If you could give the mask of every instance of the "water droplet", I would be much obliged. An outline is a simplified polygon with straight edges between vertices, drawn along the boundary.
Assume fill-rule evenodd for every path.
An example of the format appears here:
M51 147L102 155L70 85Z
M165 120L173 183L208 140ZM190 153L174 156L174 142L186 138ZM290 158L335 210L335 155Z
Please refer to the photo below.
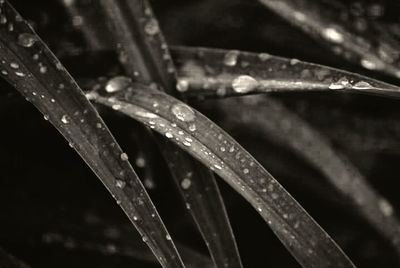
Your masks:
M382 63L380 61L373 59L365 58L361 60L361 65L365 68L370 70L374 70L381 69L384 67Z
M191 180L187 178L186 178L182 180L181 183L181 187L186 190L189 189L190 185L191 187Z
M243 168L243 173L246 174L250 173L249 172L249 169L245 168L244 170Z
M121 109L121 105L119 104L114 104L113 106L112 104L112 109L115 110L120 110Z
M45 66L40 66L40 70L39 68L40 73L44 74L45 73L47 72L47 67Z
M336 89L342 89L345 87L343 85L335 83L332 83L329 85L329 89L335 90Z
M236 50L233 50L226 53L224 59L224 64L227 66L231 66L231 67L236 65L237 63L238 57L240 53L240 52Z
M165 136L168 138L173 138L173 135L171 133L167 132L166 131Z
M242 75L240 76L239 76L232 81L232 87L235 92L240 93L246 93L251 91L255 89L259 84L257 80L250 76L246 75Z
M115 186L121 189L123 189L125 187L126 183L126 182L122 180L116 179L115 185L117 185Z
M33 46L37 40L36 36L30 33L23 33L19 35L18 38L17 42L20 46L28 48Z
M142 241L146 243L148 240L147 236L143 236L142 239Z
M154 35L158 33L159 32L159 28L158 23L155 19L150 19L146 24L144 29L146 33L150 35Z
M190 122L194 120L195 118L195 114L193 110L188 106L184 104L179 103L174 105L173 105L171 109L172 114L174 114L176 118L182 121L186 122Z
M196 130L196 125L194 124L190 124L189 127L188 127L191 132L197 131Z
M221 168L223 167L217 164L214 164L214 167L219 170L223 169Z
M378 204L380 209L385 216L387 216L387 217L392 215L393 213L393 208L391 204L386 200L385 199L381 199Z
M111 93L117 92L122 90L126 88L130 85L131 81L131 79L127 77L123 76L118 76L113 78L108 81L105 87L106 92Z
M19 68L19 64L14 62L11 62L10 65L10 67L14 69L18 69Z
M363 81L359 81L361 82L358 82L355 84L353 86L354 89L370 89L372 88L371 84L368 84L370 83Z
M21 72L15 72L16 75L20 77L25 77L26 76L25 73Z
M189 83L188 81L184 79L180 79L177 83L177 86L176 87L179 92L185 92L187 91L189 87Z
M126 153L122 153L120 156L121 160L124 161L128 161L128 155Z
M67 124L69 123L69 120L67 115L63 115L61 119L62 123Z
M258 57L261 61L265 62L263 61L266 61L271 58L271 55L267 53L260 53L259 55L258 53Z
M49 116L48 115L44 115L44 118L47 122L49 120Z
M226 148L225 150L225 147L220 147L220 151L225 152Z
M342 34L337 29L330 27L328 28L326 28L323 32L323 36L330 41L337 43L339 43L343 42L344 38Z

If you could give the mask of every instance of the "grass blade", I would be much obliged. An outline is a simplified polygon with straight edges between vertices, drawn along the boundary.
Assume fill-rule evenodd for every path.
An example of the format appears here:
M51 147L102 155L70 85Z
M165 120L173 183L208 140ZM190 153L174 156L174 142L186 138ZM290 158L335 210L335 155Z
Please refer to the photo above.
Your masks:
M267 136L272 136L275 140L279 140L292 148L305 159L320 170L329 180L332 185L343 195L350 200L354 208L361 212L364 218L370 223L371 227L376 229L386 240L390 242L400 256L400 224L396 216L393 211L393 207L386 199L376 192L355 166L345 157L339 153L315 130L300 118L277 101L270 98L261 98L254 96L243 99L233 99L225 100L226 104L232 107L240 107L240 109L230 109L225 113L229 113L228 121L238 124L250 125L254 127L263 134ZM243 114L243 110L249 111Z
M373 27L366 19L364 27L370 31L357 31L349 27L355 19L349 12L349 8L346 7L338 1L325 1L321 2L302 0L260 0L258 1L277 14L315 39L330 47L334 51L345 59L349 59L367 69L380 71L400 79L399 56L399 44L383 33L373 31Z
M173 57L178 69L179 83L184 86L180 87L182 92L189 95L205 96L217 94L222 97L227 96L253 94L271 92L300 91L325 91L356 92L395 97L400 97L400 88L395 86L356 74L341 70L297 60L278 57L263 53L258 54L254 53L224 50L219 49L178 47L171 50Z
M0 54L2 58L2 76L39 109L45 116L70 143L96 174L118 202L129 218L141 234L144 240L164 267L184 267L172 241L146 191L128 161L126 155L122 151L96 111L86 98L78 86L61 64L22 17L17 13L7 1L2 1L1 5L2 15L7 22L0 27Z
M303 267L355 267L342 251L329 236L264 168L246 151L233 139L221 129L201 114L183 103L161 92L136 84L124 91L116 94L102 96L98 94L93 101L111 107L118 105L117 110L147 125L156 131L164 135L211 169L221 177L250 203L259 213L290 252ZM160 103L157 108L153 107L154 102Z
M156 83L169 93L176 94L176 75L169 51L159 28L158 23L152 12L149 2L142 0L128 1L124 0L112 1L98 1L109 22L110 32L118 45L120 62L129 76L138 81L149 84ZM191 158L177 147L165 140L157 141L157 142L170 170L178 189L186 203L191 208L189 211L202 235L217 267L242 267L237 247L221 195L212 173L206 168Z

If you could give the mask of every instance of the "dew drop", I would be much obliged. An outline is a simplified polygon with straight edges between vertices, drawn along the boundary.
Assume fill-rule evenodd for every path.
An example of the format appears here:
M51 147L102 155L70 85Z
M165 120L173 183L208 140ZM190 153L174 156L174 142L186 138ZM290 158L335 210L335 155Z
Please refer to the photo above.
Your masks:
M188 81L184 79L180 79L177 83L177 86L176 87L179 92L185 92L187 91L189 87L189 83Z
M63 115L61 119L62 123L67 124L69 123L69 120L67 115Z
M363 81L359 81L361 82L358 82L355 84L353 86L354 89L370 89L372 88L371 84L368 84L370 83Z
M167 240L171 240L171 236L168 234L167 233L166 238Z
M244 170L243 168L243 173L246 174L250 173L249 172L249 169L245 168Z
M171 139L172 137L173 139L173 135L171 133L167 132L165 134L166 137Z
M115 183L116 187L121 188L119 189L123 189L125 187L126 183L125 181L117 179Z
M393 208L391 204L386 200L385 199L381 199L378 204L380 209L384 215L388 217L392 215L393 213Z
M227 66L231 66L231 67L236 65L238 60L238 55L239 57L240 52L236 50L233 50L226 53L224 59L224 64Z
M330 28L326 28L323 32L323 36L330 41L337 43L339 43L343 42L344 39L343 36L337 29L329 27Z
M184 104L179 103L174 105L173 105L171 109L172 114L174 114L176 118L182 121L186 122L190 122L194 120L195 118L195 114L193 110L188 106Z
M26 76L25 73L21 72L15 72L16 75L20 77L25 77Z
M10 65L10 67L14 69L18 69L19 68L19 64L14 62L11 62Z
M188 127L191 132L197 131L196 130L196 125L194 124L190 124L189 127Z
M36 38L33 34L29 33L23 33L19 35L18 38L17 42L20 46L28 48L33 46L35 43L37 39Z
M118 76L113 78L108 81L105 87L106 92L111 93L117 92L122 90L126 88L130 85L131 81L131 79L127 77L123 76Z
M122 153L120 156L121 160L124 161L128 161L128 155L126 153Z
M271 58L271 55L267 53L260 53L259 55L258 53L258 57L261 61L265 62L263 61L266 61Z
M186 190L190 188L191 184L191 180L187 178L186 178L182 180L181 183L181 187Z
M152 20L149 20L146 24L144 28L145 32L150 35L154 35L158 33L159 32L159 28L158 23L155 19L150 19Z
M243 75L239 76L232 81L232 87L235 92L240 93L246 93L251 91L255 89L259 84L257 81L257 80L250 76L246 75Z
M220 165L216 164L215 163L214 167L219 170L223 169L222 168Z

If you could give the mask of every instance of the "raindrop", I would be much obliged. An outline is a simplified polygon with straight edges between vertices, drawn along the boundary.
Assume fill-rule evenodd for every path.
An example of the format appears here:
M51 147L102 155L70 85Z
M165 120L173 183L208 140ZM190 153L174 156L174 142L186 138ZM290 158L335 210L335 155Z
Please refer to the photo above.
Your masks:
M35 38L37 37L30 33L23 33L18 36L18 38L17 42L20 46L25 47L27 47L28 48L33 46L37 39Z
M117 179L115 184L116 186L117 187L121 189L123 189L125 187L126 183L125 181Z
M262 61L264 62L265 61L271 58L271 55L267 53L260 53L259 55L258 53L258 58Z
M67 124L69 123L69 120L67 115L63 115L61 119L62 123Z
M239 76L232 81L232 87L235 92L240 93L246 93L251 91L255 89L259 84L257 81L257 80L250 76L246 75L243 75Z
M222 168L220 165L216 164L215 163L214 167L219 170L223 169Z
M122 90L128 87L131 82L131 79L127 77L123 76L118 76L113 78L108 81L105 87L106 92L111 93L117 92Z
M194 124L190 124L192 125L188 125L190 126L188 127L191 132L197 131L196 130L196 125Z
M128 161L128 155L126 153L122 153L120 156L121 160L126 161Z
M166 131L165 136L168 138L173 138L173 135L171 133L167 132Z
M193 110L188 106L184 104L179 103L174 105L173 105L171 109L172 114L174 114L176 118L182 121L186 122L190 122L194 120L195 118L195 114Z
M236 50L233 50L226 53L224 59L224 64L227 66L231 66L231 67L236 65L237 63L238 57L240 53L240 52Z
M330 41L337 43L339 43L343 42L344 39L343 36L337 29L329 27L330 28L326 28L323 32L323 36Z
M188 90L189 86L189 82L187 80L181 79L177 82L177 86L176 87L179 92L186 92Z
M18 69L19 68L19 64L14 62L11 62L10 65L10 67L14 69Z
M154 35L158 33L159 32L159 28L158 23L155 19L150 19L152 20L149 20L146 24L144 29L146 33L150 35Z
M24 73L20 72L15 72L16 75L20 77L25 77L26 75Z
M167 233L166 238L167 240L171 240L171 236L168 234Z
M368 84L370 83L363 81L359 81L361 82L358 82L355 84L353 86L354 89L370 89L372 88L371 84Z
M47 72L47 67L45 66L40 66L40 70L39 68L40 73L44 74L45 73Z
M249 169L245 168L244 170L243 168L243 173L246 174L250 173L249 172Z
M393 213L393 208L391 204L386 200L385 199L381 199L378 204L380 209L384 215L388 217L392 215Z
M186 178L182 180L181 183L181 187L186 190L189 189L190 185L191 187L191 180L187 178Z

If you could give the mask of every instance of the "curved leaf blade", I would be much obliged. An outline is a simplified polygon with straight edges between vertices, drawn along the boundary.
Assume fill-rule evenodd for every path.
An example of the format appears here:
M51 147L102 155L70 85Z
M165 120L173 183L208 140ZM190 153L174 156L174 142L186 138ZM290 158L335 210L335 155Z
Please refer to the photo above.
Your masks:
M325 91L356 92L395 97L400 97L400 88L383 82L345 71L315 64L303 62L298 60L273 56L265 53L253 53L218 49L200 48L176 47L171 50L178 72L179 82L182 86L180 90L188 96L213 96L218 95L222 97L228 96L254 94L270 92L307 91Z
M6 1L1 3L2 16L6 19L6 23L0 26L0 56L2 60L2 69L1 76L16 88L27 100L31 101L69 142L90 167L114 197L142 236L144 240L164 267L184 267L174 245L165 227L141 182L129 163L126 155L121 149L94 108L86 98L76 83L53 54L9 3Z
M367 69L380 71L386 73L400 79L399 51L400 45L384 32L383 33L368 23L368 19L364 20L364 27L370 31L357 31L349 27L354 19L347 8L338 1L329 1L287 0L259 0L259 2L274 12L318 41L330 47L332 50L346 59L356 63Z
M376 229L386 240L390 242L398 254L400 254L400 224L393 210L393 206L373 188L356 167L347 159L333 148L326 139L308 124L277 101L270 98L261 98L253 96L242 99L233 98L225 100L226 104L235 107L240 107L240 109L230 109L225 113L229 114L227 121L237 124L250 125L254 127L262 134L268 136L272 136L275 140L279 140L293 149L305 159L321 171L335 188L352 203L353 207L357 209L370 224L372 228ZM242 110L248 111L243 114Z
M122 92L105 97L98 95L94 96L94 101L109 107L118 106L117 110L147 125L156 131L162 134L214 171L247 200L259 213L290 252L303 267L355 267L348 258L329 236L264 168L232 138L207 118L185 104L161 92L152 90L144 86L136 84ZM155 101L159 104L154 108Z
M179 92L175 91L176 79L176 72L168 48L149 3L145 0L137 0L129 1L123 0L111 1L106 0L98 2L109 23L110 32L118 46L120 62L129 76L137 81L145 83L158 83L165 91L175 95ZM225 207L213 174L199 163L188 156L177 147L165 140L157 141L160 149L169 167L170 171L179 191L186 203L192 207L189 211L205 241L213 260L217 267L242 267L241 261ZM190 185L184 184L190 181Z

